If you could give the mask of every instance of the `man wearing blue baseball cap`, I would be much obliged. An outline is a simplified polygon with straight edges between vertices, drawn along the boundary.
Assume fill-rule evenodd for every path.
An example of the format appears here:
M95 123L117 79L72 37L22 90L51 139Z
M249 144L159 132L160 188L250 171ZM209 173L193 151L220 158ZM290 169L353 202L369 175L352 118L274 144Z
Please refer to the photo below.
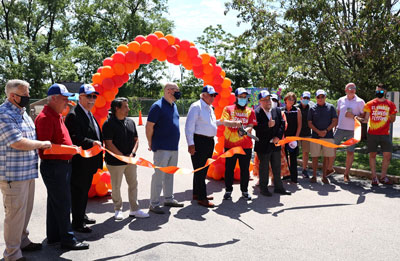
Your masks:
M290 195L291 193L286 191L283 186L281 178L281 146L275 146L282 137L285 129L285 121L282 116L281 110L278 107L272 108L272 98L270 93L266 90L262 90L259 94L258 97L260 105L255 111L255 115L257 120L257 124L254 128L259 141L256 141L254 149L258 156L260 161L259 168L259 176L260 194L267 196L272 196L268 189L269 177L268 173L270 163L274 179L274 192L283 195Z
M89 248L89 244L78 241L75 236L71 228L70 216L71 204L71 192L70 188L71 172L71 163L72 155L44 155L43 150L39 150L39 154L41 159L40 170L48 192L46 225L47 243L49 245L61 244L61 248L72 250L80 250ZM49 140L52 144L68 145L72 145L72 141L61 115L62 111L66 108L68 101L68 97L74 95L67 90L64 85L55 83L48 89L48 104L44 106L42 111L35 120L37 136L38 140Z
M194 170L204 166L208 158L211 158L214 148L214 137L217 133L217 126L218 124L213 109L211 105L218 94L212 85L203 86L202 92L200 95L200 99L192 104L189 109L185 126L185 132L188 145L188 151L190 154ZM208 167L194 173L193 179L193 199L198 201L198 204L205 207L214 207L213 203L208 200L213 200L213 197L207 197L207 194L205 180L208 169Z
M88 197L88 192L91 186L93 177L97 170L103 168L103 156L100 152L97 156L86 158L76 154L72 159L71 190L71 201L72 223L72 228L76 231L83 233L90 233L92 229L85 225L97 222L93 219L89 219L85 213ZM92 85L88 84L83 84L79 90L79 100L78 105L71 109L65 120L70 136L74 145L81 146L84 150L97 146L101 147L103 142L102 136L99 125L91 112L97 98L98 93Z

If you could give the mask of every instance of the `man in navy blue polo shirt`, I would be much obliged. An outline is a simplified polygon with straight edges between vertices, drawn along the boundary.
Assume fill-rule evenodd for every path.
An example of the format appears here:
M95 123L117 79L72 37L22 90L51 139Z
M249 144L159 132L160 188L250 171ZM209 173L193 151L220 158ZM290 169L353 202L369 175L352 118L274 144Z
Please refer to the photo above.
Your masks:
M149 149L154 152L153 160L155 165L160 167L169 166L176 166L178 159L178 145L180 136L179 123L179 115L176 104L174 102L181 97L181 94L178 86L174 83L167 83L164 88L164 96L153 104L150 109L146 125L146 135L148 142ZM160 206L160 196L162 189L165 199L164 206L177 207L182 207L184 206L173 198L173 179L174 175L168 174L163 172L155 168L155 172L152 176L150 203L149 211L159 214L165 214L164 210Z
M332 104L326 103L326 92L320 89L316 91L317 104L311 107L309 110L307 120L308 118L308 125L312 131L312 138L315 138L323 140L334 143L333 134L332 130L337 124L338 120L337 114L335 108ZM323 162L323 175L322 182L325 184L329 184L329 180L327 178L327 170L332 169L333 162L335 154L335 150L333 148L329 148L316 143L311 143L310 148L310 152L312 159L313 172L313 176L310 180L311 184L316 182L316 173L318 165L318 158L322 155L324 157Z

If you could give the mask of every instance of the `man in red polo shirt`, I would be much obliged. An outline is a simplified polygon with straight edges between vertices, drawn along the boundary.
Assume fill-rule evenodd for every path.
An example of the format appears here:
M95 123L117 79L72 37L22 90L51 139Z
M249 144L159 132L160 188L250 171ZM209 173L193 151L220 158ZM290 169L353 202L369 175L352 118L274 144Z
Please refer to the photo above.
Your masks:
M72 155L44 155L43 150L39 150L39 155L41 159L40 171L48 192L47 203L46 231L47 237L47 244L52 245L60 243L62 248L72 250L89 249L89 244L80 242L76 239L72 231L70 218L71 200L70 187L71 171L71 163ZM67 105L68 99L72 94L68 92L65 86L61 84L53 84L48 91L48 104L44 106L42 111L35 120L37 136L37 140L48 140L54 144L73 145L70 136L62 118L61 113Z

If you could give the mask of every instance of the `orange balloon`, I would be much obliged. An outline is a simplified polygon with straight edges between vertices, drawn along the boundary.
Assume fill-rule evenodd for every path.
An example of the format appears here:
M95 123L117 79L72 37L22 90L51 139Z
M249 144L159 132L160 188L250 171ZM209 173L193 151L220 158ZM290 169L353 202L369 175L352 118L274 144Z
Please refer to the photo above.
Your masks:
M223 69L220 73L221 76L224 77L226 76L226 74L224 70Z
M230 102L226 99L221 99L218 103L219 107L223 107L222 108L228 105L229 103Z
M226 98L226 99L230 97L231 93L232 92L228 89L230 88L223 88L221 94L220 94L222 98Z
M96 173L96 174L93 175L92 184L94 184L94 185L98 183L100 180L100 176L101 178L100 171L102 170L98 170Z
M184 50L180 50L177 57L180 62L182 63L188 59L188 55L186 51Z
M102 106L103 108L106 103L105 97L101 95L98 95L98 96L95 102L95 107L101 108Z
M228 78L224 78L224 80L222 84L223 89L224 88L227 88L231 86L231 80Z
M190 42L190 46L195 46L195 43L191 41Z
M106 101L111 102L113 99L114 101L115 95L115 94L113 90L114 89L107 91L105 91L103 95Z
M107 117L102 117L104 118L101 118L99 123L100 127L101 129L104 123L107 119Z
M147 54L150 54L152 52L152 48L153 48L150 42L146 41L145 41L143 42L142 42L140 46L140 50Z
M206 86L207 85L211 85L211 84L213 80L213 75L211 74L203 74L205 75L201 78L205 81L203 82L207 82Z
M94 105L91 111L93 115L94 114L95 114L97 109L96 108Z
M125 71L127 74L131 74L132 73L135 71L135 65L130 63L126 63L125 66Z
M160 50L160 55L158 59L160 61L165 61L167 58L167 56L165 52Z
M224 148L223 149L224 144L220 142L218 142L215 146L214 150L215 148L215 150L218 154L222 153Z
M112 66L104 66L101 72L101 74L103 77L103 79L108 78L110 78L115 75L114 70L110 67Z
M214 112L217 119L219 119L221 117L223 110L223 108L219 107L215 107Z
M101 197L106 195L108 193L108 189L107 184L101 181L96 184L96 191L97 195Z
M214 69L213 65L211 63L207 63L203 65L203 70L205 74L212 74L212 73Z
M120 51L124 53L128 52L129 48L127 45L122 44L117 47L117 51Z
M210 55L208 53L204 53L199 56L202 58L202 64L208 64L210 60Z
M95 197L97 193L96 192L96 186L92 184L88 192L88 197L91 198Z
M213 174L214 174L213 176L215 180L219 180L223 178L225 173L225 164L220 163L218 164L219 163L215 164L215 166Z
M193 66L190 60L191 59L188 59L182 63L182 65L185 69L190 70L194 69L193 68Z
M64 117L68 115L66 114L68 114L70 110L70 106L66 106L62 112L62 116L64 116Z
M115 74L117 75L121 75L125 74L125 65L120 63L117 63L113 65L113 69Z
M111 183L107 183L107 186L109 190L112 190L112 184Z
M133 64L134 66L134 70L136 70L140 67L140 63L137 62Z
M253 171L254 165L251 161L249 167L249 172Z
M169 45L173 45L175 42L175 37L169 34L164 37L168 40Z
M164 34L160 31L155 31L154 34L157 35L158 38L164 37Z
M161 50L157 47L153 46L151 53L152 58L155 59L159 59L159 58L161 54Z
M140 50L140 43L136 41L131 41L133 42L128 43L128 51L132 51L136 53L138 53Z
M92 76L92 80L93 84L101 84L103 79L102 75L100 73L96 73Z

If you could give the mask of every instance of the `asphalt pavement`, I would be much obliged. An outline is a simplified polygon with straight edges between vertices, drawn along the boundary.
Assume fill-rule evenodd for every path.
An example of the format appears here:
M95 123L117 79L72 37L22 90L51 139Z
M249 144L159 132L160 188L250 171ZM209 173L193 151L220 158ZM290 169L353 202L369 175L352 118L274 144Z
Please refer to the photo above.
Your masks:
M48 246L45 239L46 205L46 189L40 176L36 183L35 203L29 226L31 240L35 242L43 242L43 250L33 253L26 253L27 260L229 260L398 260L400 256L399 240L400 230L400 185L372 188L367 180L353 178L349 184L344 183L341 174L330 177L331 185L323 185L319 179L317 184L310 184L308 180L300 177L298 185L285 183L285 187L292 192L292 196L282 196L275 194L271 197L260 196L256 178L250 181L249 191L253 196L252 202L241 199L239 184L235 184L231 200L223 200L224 181L209 180L207 186L208 192L214 196L213 202L217 205L213 210L199 206L191 200L193 175L176 175L174 184L175 198L186 205L182 208L166 208L168 214L158 215L151 213L148 219L128 218L129 209L126 183L123 179L122 192L125 219L118 222L114 221L113 205L110 197L90 199L87 208L88 216L97 220L97 224L92 225L93 232L89 234L76 234L78 238L90 243L90 249L82 251L62 251L59 246ZM139 194L140 207L147 211L149 203L151 177L153 170L138 166ZM181 118L181 134L178 167L192 168L184 133L185 118ZM152 153L147 150L144 126L138 126L140 144L138 156L152 161ZM0 208L0 223L4 221L4 209ZM0 249L4 250L4 242L1 236ZM0 226L0 233L3 234L3 226Z

